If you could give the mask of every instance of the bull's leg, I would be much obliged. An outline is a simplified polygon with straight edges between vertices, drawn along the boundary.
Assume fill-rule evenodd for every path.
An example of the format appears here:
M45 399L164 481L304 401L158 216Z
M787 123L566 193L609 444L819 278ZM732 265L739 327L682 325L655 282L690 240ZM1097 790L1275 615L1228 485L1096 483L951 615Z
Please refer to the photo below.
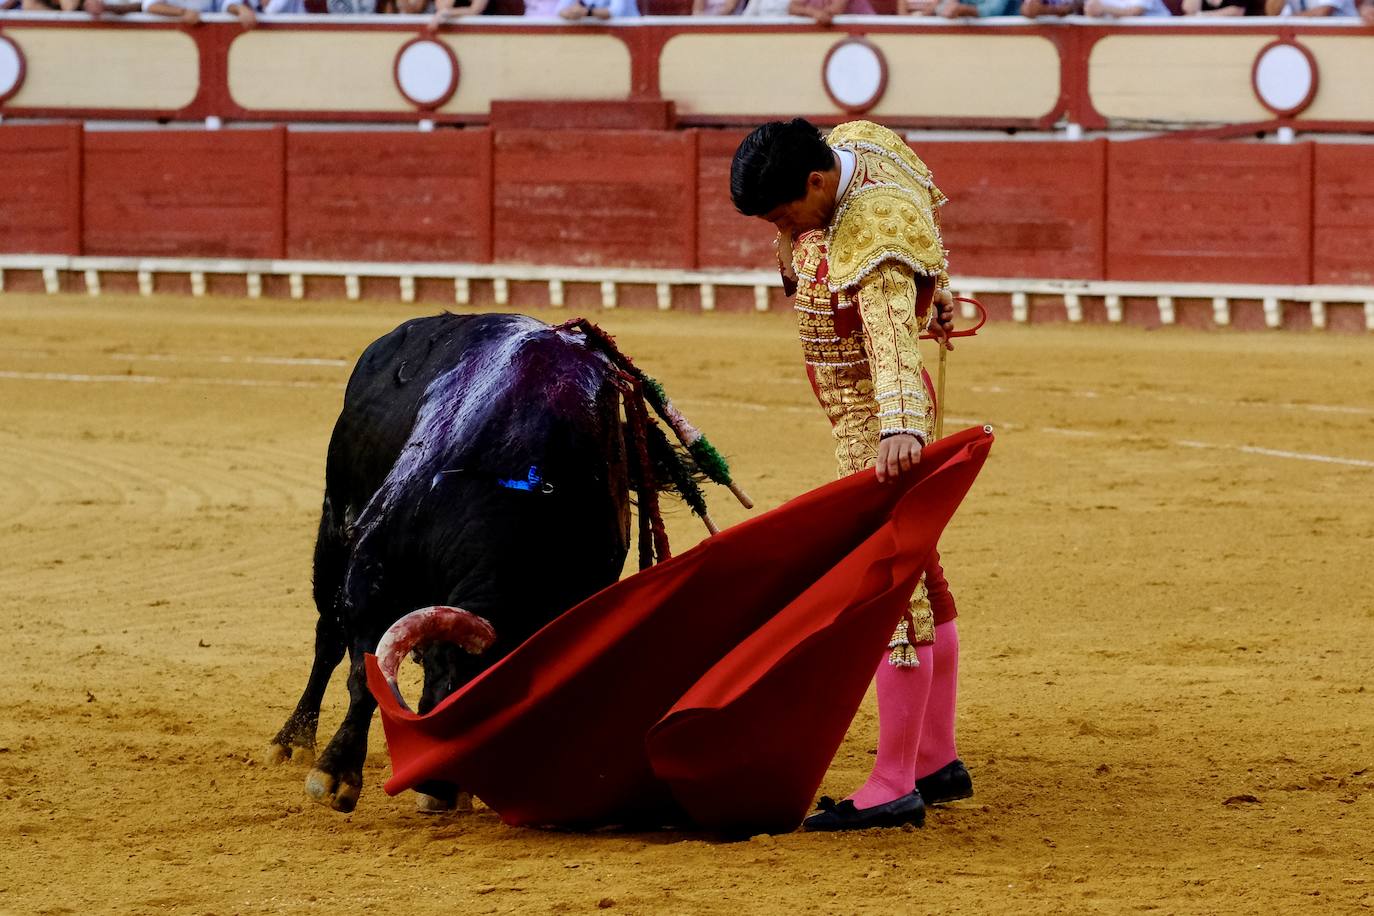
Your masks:
M345 652L345 641L339 618L333 614L322 614L317 621L314 658L306 687L295 709L268 746L267 755L268 762L279 763L288 760L308 764L314 761L317 728L322 701L331 675L342 659Z
M434 643L422 650L420 660L424 670L424 682L418 706L419 714L425 715L456 690L459 682L458 668L462 653L458 647L445 643ZM456 784L438 781L426 781L416 786L416 805L419 812L439 814L456 811L472 811L472 795L461 790Z
M319 757L315 767L306 778L306 793L315 801L342 812L350 812L355 808L362 786L362 767L366 756L368 730L377 704L367 687L364 660L365 654L375 649L379 636L371 635L370 639L356 640L349 645L350 665L348 680L350 704L341 726Z
M278 763L288 759L308 764L313 761L320 708L329 681L345 652L346 638L339 607L348 549L344 527L334 508L335 500L326 492L314 551L313 574L313 595L318 615L312 668L306 687L295 709L268 746L266 755L269 762Z

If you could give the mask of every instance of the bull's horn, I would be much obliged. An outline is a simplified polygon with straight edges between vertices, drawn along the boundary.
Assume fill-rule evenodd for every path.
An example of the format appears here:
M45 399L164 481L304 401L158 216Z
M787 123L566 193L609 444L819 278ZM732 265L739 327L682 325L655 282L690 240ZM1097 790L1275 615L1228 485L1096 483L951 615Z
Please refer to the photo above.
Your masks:
M449 606L431 606L414 611L401 618L388 629L379 642L375 653L380 670L402 708L410 709L400 692L397 682L399 667L404 657L420 644L439 641L456 644L471 654L480 654L496 639L496 633L488 621L463 609Z

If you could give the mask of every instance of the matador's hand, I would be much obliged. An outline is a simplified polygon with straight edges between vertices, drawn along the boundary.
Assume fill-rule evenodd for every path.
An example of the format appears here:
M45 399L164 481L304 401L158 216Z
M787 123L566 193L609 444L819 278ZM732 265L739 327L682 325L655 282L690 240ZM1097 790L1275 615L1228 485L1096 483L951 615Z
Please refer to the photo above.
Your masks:
M919 464L922 448L921 442L915 435L903 433L882 438L879 444L877 461L875 469L878 482L888 482L913 469Z
M933 298L932 306L933 312L928 328L929 332L939 345L945 349L950 350L954 348L949 333L953 330L954 314L954 298L948 289L937 289Z

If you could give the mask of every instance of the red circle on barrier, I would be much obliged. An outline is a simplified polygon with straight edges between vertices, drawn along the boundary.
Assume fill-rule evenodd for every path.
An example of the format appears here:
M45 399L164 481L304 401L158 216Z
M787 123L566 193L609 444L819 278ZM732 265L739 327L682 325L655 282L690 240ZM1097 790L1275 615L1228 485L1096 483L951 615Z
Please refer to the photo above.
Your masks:
M22 88L26 74L26 63L24 55L20 47L6 35L0 33L0 78L3 78L4 56L13 55L13 76L8 86L0 84L0 104L5 103Z
M398 91L410 103L423 110L434 110L447 103L455 93L459 82L459 63L455 53L447 44L427 35L423 35L412 39L403 44L397 53L393 67L393 78ZM445 58L450 69L447 82L435 93L421 97L412 94L405 84L402 72L403 63L410 53L414 62L414 50L422 48L431 54L436 50Z
M822 65L822 83L828 96L835 105L850 114L861 114L873 108L882 98L886 91L889 75L885 57L880 48L865 38L851 36L836 43L828 51ZM833 61L837 54L852 54L856 52L845 50L858 47L871 54L871 59L877 66L875 85L869 94L863 98L841 99L832 86L830 69Z
M1308 48L1289 38L1282 38L1265 45L1256 55L1251 72L1252 89L1261 105L1279 117L1291 117L1305 110L1313 101L1318 90L1319 72L1315 58ZM1306 67L1310 77L1310 83L1304 95L1288 104L1274 103L1265 91L1271 89L1273 79L1285 80L1292 71L1285 73L1283 68L1290 68L1296 63Z

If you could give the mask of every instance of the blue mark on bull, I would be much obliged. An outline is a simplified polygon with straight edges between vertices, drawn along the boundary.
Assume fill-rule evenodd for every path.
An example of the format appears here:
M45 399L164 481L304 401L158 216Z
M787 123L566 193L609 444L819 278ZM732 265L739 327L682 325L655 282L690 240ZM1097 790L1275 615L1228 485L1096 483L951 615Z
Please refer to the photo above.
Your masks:
M501 486L514 490L531 491L541 487L543 482L537 466L531 466L525 480L509 479L498 479L497 483Z

